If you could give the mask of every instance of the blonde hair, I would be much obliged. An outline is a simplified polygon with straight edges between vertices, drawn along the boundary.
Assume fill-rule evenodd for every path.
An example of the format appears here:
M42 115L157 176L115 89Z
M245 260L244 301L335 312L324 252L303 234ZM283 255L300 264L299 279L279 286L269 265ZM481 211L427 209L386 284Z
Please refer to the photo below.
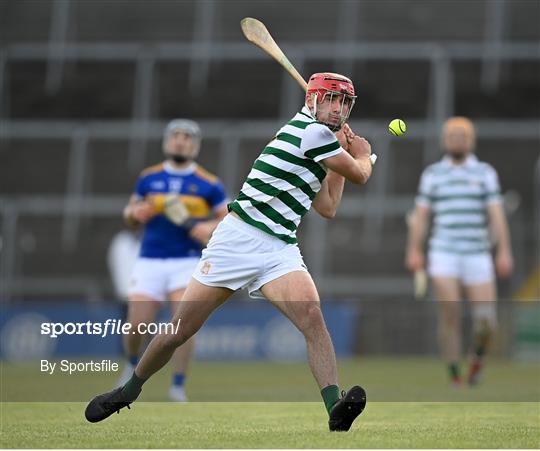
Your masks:
M467 135L472 138L474 143L476 137L475 128L471 120L465 117L460 116L450 117L452 118L447 119L443 126L443 135L445 135L452 130L456 128L460 128L464 130Z
M452 131L453 129L460 128L464 130L466 135L471 139L471 150L475 148L476 142L476 132L473 124L471 120L465 117L461 116L455 116L446 120L443 126L441 138L443 142L446 135Z

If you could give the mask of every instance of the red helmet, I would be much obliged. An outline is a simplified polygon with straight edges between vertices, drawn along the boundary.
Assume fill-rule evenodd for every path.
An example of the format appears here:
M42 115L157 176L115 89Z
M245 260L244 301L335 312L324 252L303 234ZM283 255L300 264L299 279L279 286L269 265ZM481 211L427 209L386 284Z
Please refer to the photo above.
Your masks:
M326 124L332 129L338 130L347 120L354 104L356 97L354 87L352 81L348 78L339 74L327 72L316 73L311 76L307 85L306 96L306 101L316 94L316 99L312 113L316 115L316 104L322 102L325 95L329 93L334 95L338 94L343 96L343 105L348 101L348 107L346 111L342 110L341 119L339 125Z
M349 78L339 74L327 72L316 73L311 76L307 85L306 99L316 92L318 97L316 101L320 102L326 91L333 91L347 95L356 98L353 83Z

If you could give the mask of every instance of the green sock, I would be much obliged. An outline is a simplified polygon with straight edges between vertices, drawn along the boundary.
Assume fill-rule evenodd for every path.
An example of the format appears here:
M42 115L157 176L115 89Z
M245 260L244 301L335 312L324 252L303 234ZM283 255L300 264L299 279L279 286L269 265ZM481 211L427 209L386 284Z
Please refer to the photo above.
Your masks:
M130 399L136 399L140 392L144 383L148 380L140 378L133 372L133 374L129 381L123 386L122 392Z
M330 413L330 411L334 405L340 398L339 389L337 385L329 385L321 390L321 394L326 408L328 413Z
M449 373L451 378L455 379L460 377L459 363L450 363L448 369L449 367Z
M486 351L486 350L485 346L478 346L476 349L475 354L478 359L480 359L485 355Z

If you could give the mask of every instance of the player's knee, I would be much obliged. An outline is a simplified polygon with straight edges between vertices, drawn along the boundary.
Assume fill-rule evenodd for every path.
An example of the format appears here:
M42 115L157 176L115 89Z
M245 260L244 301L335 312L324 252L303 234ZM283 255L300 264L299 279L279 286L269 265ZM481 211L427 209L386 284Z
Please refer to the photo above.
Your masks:
M461 321L461 314L460 303L451 301L453 302L445 302L442 306L440 317L441 322L443 326L450 327L458 327Z
M161 345L166 348L175 349L182 345L186 341L190 338L184 331L179 331L175 333L170 333L164 334L160 336Z
M495 302L488 301L486 302L479 302L475 303L472 307L473 327L476 333L485 333L492 332L496 329L497 325L497 315L496 306Z
M317 304L306 305L305 314L302 323L301 330L304 334L315 333L325 329L325 325L323 316L319 305Z
M162 335L160 337L162 345L168 348L177 348L183 344L197 332L198 328L193 326L188 323L184 322L185 323L180 323L180 327L176 330Z

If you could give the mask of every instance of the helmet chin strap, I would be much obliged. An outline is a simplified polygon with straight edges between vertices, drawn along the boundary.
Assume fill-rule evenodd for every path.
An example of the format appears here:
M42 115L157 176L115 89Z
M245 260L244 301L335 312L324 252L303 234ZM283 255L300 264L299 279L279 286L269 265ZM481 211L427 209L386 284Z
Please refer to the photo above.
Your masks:
M315 93L313 93L311 97L312 101L312 105L313 105L312 109L312 113L315 118L316 118L317 108L317 94Z
M342 128L342 124L340 123L336 125L332 124L324 124L333 132L337 132Z

